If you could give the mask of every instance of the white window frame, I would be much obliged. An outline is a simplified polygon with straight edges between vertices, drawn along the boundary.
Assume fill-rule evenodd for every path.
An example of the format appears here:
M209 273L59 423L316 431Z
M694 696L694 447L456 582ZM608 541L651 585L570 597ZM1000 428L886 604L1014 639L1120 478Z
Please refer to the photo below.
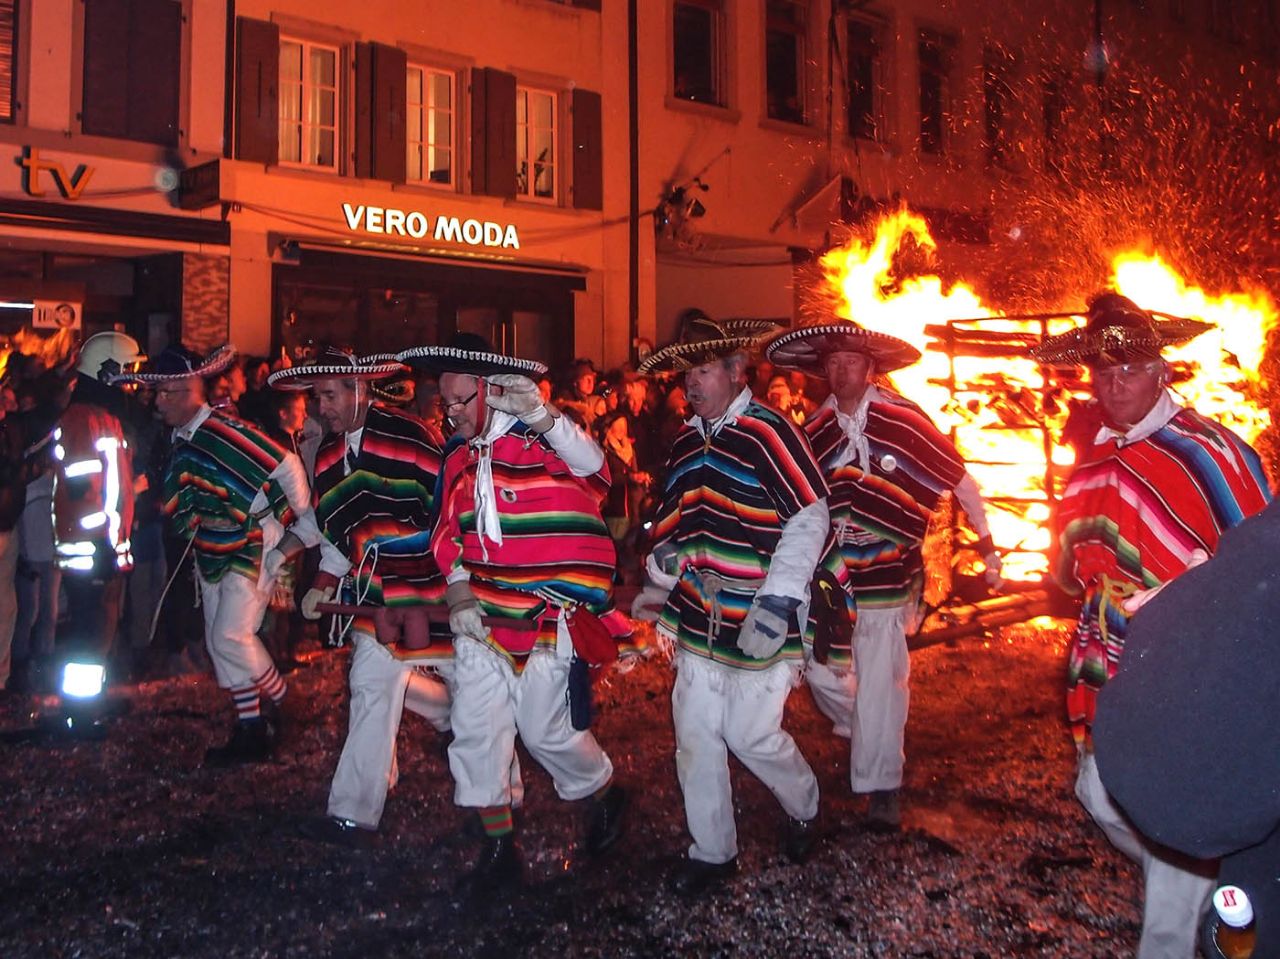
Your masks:
M280 166L337 172L343 147L341 134L343 111L342 89L343 77L343 61L341 48L332 44L324 43L297 36L282 35L280 39L281 61L278 102L284 106L286 81L283 74L285 46L291 44L300 47L301 59L301 76L298 82L300 115L297 121L287 120L281 115L278 122ZM333 162L329 164L307 161L304 149L313 134L331 129L333 136ZM330 88L318 86L311 75L311 53L317 50L329 51L334 57L334 85ZM314 113L313 102L309 94L331 88L333 96L333 126L321 124L308 115ZM285 137L286 124L297 134L300 160L285 159Z
M407 169L409 182L441 189L457 189L460 156L457 125L457 102L458 80L456 71L433 66L423 63L409 63L408 70L407 111L410 117L418 115L421 139L413 138L411 125L406 131ZM437 150L447 150L450 156L449 179L445 181L431 179L432 157ZM426 102L433 87L429 80L437 76L443 76L449 80L448 104L442 106ZM435 135L442 123L448 131L448 146L441 146ZM415 71L419 79L415 90Z
M551 196L542 196L535 193L538 177L526 175L523 190L520 183L520 168L517 164L516 199L554 205L559 203L561 195L559 181L561 172L560 115L560 94L556 90L530 85L518 84L516 91L516 156L518 165L522 154L526 157L531 156L530 144L534 141L530 133L537 128L531 128L529 121L531 114L528 108L530 95L550 97L552 123L550 140L552 145L551 172ZM524 106L525 121L521 123L520 116L522 102Z
M724 0L672 0L669 6L671 21L668 38L671 59L668 71L668 81L671 99L681 103L691 103L718 109L728 109L730 105L727 39L728 35L728 13ZM707 52L714 89L714 101L700 100L682 94L676 89L675 76L676 39L675 34L675 7L681 4L705 9L711 15L712 39L712 49Z
M804 125L812 121L810 82L810 36L813 8L811 0L783 0L799 11L798 21L795 25L788 23L776 24L769 16L769 0L763 1L764 32L764 55L763 86L765 94L764 117L776 122ZM768 74L768 39L772 31L793 37L799 118L775 117L769 113L770 80Z

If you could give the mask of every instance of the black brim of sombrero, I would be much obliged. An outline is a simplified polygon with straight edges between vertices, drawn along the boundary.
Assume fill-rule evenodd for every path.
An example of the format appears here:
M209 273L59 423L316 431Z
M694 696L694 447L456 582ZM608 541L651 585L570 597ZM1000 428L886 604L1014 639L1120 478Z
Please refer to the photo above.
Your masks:
M484 377L505 373L519 374L532 378L544 375L548 369L546 365L537 361L512 357L490 352L475 351L446 346L421 346L409 348L397 354L395 359L409 367L438 375L444 373L456 373Z
M641 374L668 372L682 372L724 359L737 353L750 351L756 347L759 336L741 336L684 343L674 343L652 353L637 365L637 372Z
M372 382L405 375L409 372L405 365L396 361L369 362L361 360L354 366L335 364L306 364L279 370L269 375L267 382L272 388L284 390L304 390L310 388L316 381L324 379L353 379Z
M230 367L237 354L235 347L229 344L214 351L200 366L186 370L163 373L145 370L121 374L111 377L109 384L137 383L149 385L176 381L194 377L207 378L218 375Z
M916 363L921 357L921 352L905 340L848 323L830 323L795 328L784 332L773 338L764 348L765 357L777 367L801 371L811 375L824 376L824 359L834 352L855 352L867 354L875 360L877 372L891 372Z
M1164 348L1188 342L1215 325L1190 318L1169 316L1156 322L1150 330L1118 326L1108 327L1102 330L1091 330L1083 326L1045 339L1030 351L1030 356L1038 362L1048 365L1085 365L1103 353L1122 354L1127 351L1139 354L1156 356Z

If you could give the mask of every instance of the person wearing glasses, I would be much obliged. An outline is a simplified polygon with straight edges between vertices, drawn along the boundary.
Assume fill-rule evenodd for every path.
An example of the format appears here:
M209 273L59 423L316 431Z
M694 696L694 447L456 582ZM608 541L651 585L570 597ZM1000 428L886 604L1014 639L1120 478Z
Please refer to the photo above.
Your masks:
M589 434L541 398L535 378L547 371L542 363L496 354L482 337L461 332L448 346L414 347L397 355L400 361L438 375L443 411L453 433L445 450L432 552L444 576L454 643L451 722L455 737L448 750L457 806L477 810L485 838L478 862L458 890L469 900L496 894L519 883L523 870L513 833L511 768L517 734L533 758L550 774L560 799L587 803L584 853L597 856L613 846L621 834L627 794L614 780L614 766L589 729L588 669L635 652L630 621L613 607L614 545L600 512L610 482L603 452Z
M162 510L194 555L207 646L219 686L229 691L238 719L228 742L208 749L204 762L214 766L266 761L275 750L277 727L261 714L264 696L279 710L288 687L257 634L277 575L291 553L321 542L311 503L311 492L301 461L253 426L209 407L205 380L224 371L234 359L235 349L226 345L205 358L181 346L167 348L144 370L115 377L113 382L139 382L154 387L156 413L172 432L172 448L163 476Z
M1186 342L1208 329L1208 324L1181 318L1159 319L1118 294L1107 293L1090 302L1084 327L1045 339L1031 354L1043 364L1087 366L1102 424L1070 474L1056 517L1060 540L1054 575L1066 590L1084 595L1075 634L1069 650L1067 708L1078 757L1075 794L1111 842L1142 865L1145 882L1143 925L1137 955L1142 959L1189 959L1194 954L1199 915L1213 888L1214 866L1180 857L1138 835L1104 788L1093 753L1092 728L1099 690L1121 669L1134 594L1167 582L1216 551L1222 533L1261 510L1271 498L1259 456L1236 434L1183 405L1169 388L1172 370L1162 356L1163 347Z

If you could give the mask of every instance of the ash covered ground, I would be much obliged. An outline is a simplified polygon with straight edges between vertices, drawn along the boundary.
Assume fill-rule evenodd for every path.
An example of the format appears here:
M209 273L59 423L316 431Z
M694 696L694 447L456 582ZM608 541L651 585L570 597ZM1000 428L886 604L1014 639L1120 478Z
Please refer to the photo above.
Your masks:
M345 654L324 652L289 678L299 719L275 763L229 770L200 768L204 750L226 736L231 708L210 677L170 679L118 690L132 705L103 742L15 741L12 731L28 723L33 702L10 699L0 707L0 795L0 957L60 957L567 956L1117 957L1133 951L1140 923L1138 873L1102 837L1072 797L1073 753L1062 718L1065 624L1009 627L988 643L971 639L914 653L903 833L885 836L863 828L863 805L849 791L847 743L835 738L803 689L791 696L787 724L821 779L825 837L807 866L791 866L780 853L782 814L767 790L736 763L733 771L743 870L735 882L689 902L668 892L667 875L688 846L674 766L669 666L651 660L599 692L597 733L633 794L628 833L604 860L580 861L574 852L584 810L557 800L549 778L526 757L527 801L517 820L526 864L526 888L510 898L469 909L454 901L453 885L475 848L463 835L439 735L406 711L399 749L400 777L373 848L356 852L295 838L297 820L322 813L346 723Z

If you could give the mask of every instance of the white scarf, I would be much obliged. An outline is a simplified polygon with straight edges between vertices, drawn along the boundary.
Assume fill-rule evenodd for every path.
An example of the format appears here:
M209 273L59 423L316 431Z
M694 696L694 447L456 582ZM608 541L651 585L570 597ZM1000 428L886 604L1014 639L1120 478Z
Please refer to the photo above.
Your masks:
M517 420L512 414L490 408L488 412L486 428L483 434L470 440L467 444L478 454L475 491L476 532L480 541L483 559L488 563L486 537L499 546L503 543L502 533L496 500L492 468L492 444L503 436Z
M870 403L881 400L880 391L872 384L867 386L858 406L852 414L846 414L840 411L834 395L828 396L823 405L834 410L848 441L847 447L842 451L834 465L841 466L857 459L859 469L865 474L869 473L870 465L870 457L869 442L865 435L865 430Z

